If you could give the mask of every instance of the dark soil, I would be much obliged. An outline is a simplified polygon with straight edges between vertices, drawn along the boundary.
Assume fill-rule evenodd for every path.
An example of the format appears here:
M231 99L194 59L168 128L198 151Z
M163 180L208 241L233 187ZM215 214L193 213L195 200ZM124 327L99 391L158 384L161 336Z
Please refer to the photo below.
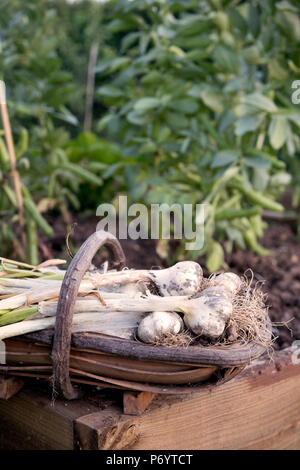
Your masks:
M272 223L266 231L261 244L271 252L270 256L263 257L248 251L238 251L227 255L226 260L230 270L243 275L249 267L253 272L255 281L264 281L263 288L267 295L267 303L270 307L269 314L272 321L276 323L287 323L289 327L285 326L274 325L274 332L277 337L276 348L284 348L291 345L293 341L300 338L300 244L296 235L289 224ZM155 267L164 267L165 263L160 259L155 250L155 241L151 240L120 240L126 256L128 267L149 269ZM63 256L69 260L65 247L65 236L66 228L59 218L51 221L55 234L51 241L44 241L41 248L43 257ZM98 220L95 216L75 220L77 225L73 234L70 238L70 245L74 252L89 235L95 231ZM105 259L105 254L95 260L95 264ZM204 270L205 275L209 274Z

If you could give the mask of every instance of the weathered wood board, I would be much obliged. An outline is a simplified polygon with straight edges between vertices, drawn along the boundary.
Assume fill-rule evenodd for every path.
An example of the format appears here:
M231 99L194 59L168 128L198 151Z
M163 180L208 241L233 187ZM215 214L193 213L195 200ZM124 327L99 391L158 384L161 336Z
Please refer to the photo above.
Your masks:
M23 387L24 383L21 378L15 377L0 377L0 399L4 399L7 400L9 399L17 393L18 393L21 388Z
M31 449L139 449L157 450L162 449L194 450L199 449L300 449L300 364L293 364L291 360L292 350L286 350L275 354L273 360L258 361L228 383L220 386L207 386L195 394L181 397L156 396L143 414L139 416L124 415L122 411L122 392L109 390L105 391L90 391L85 399L68 402L60 399L53 401L49 389L37 391L36 382L32 381L16 395L9 400L0 400L0 448ZM12 432L14 439L10 438Z

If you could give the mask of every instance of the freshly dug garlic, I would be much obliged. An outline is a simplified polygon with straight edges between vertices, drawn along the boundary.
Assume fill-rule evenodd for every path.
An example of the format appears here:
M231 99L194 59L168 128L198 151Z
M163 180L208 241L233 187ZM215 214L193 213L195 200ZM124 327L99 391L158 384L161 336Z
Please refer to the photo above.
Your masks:
M214 280L215 287L216 286L218 286L224 288L229 291L232 295L234 295L238 292L241 287L242 283L242 281L239 276L234 273L228 272L227 273L223 273L217 276Z
M199 290L201 286L203 277L203 272L201 267L198 263L191 261L177 262L173 267L161 270L153 270L149 271L149 275L158 288L161 295L164 296L172 296L195 295Z
M97 272L90 273L86 273L84 280L92 283L92 287L111 292L125 292L126 288L126 284L131 284L133 289L135 284L137 292L141 292L140 285L142 282L145 286L150 280L154 284L159 292L161 296L172 296L195 295L200 289L202 283L203 275L202 268L198 263L191 261L177 262L174 266L165 269L157 270L125 270L116 272L114 271L102 274Z
M227 320L229 319L232 313L232 305L231 296L227 290L214 286L206 289L194 298L188 300L181 310L184 314L184 319L186 326L198 335L205 336L212 339L216 339L221 336L225 328Z
M138 336L143 342L148 343L154 343L169 334L178 334L182 330L183 326L183 322L181 318L178 314L174 312L157 311L151 313L142 319L138 327Z

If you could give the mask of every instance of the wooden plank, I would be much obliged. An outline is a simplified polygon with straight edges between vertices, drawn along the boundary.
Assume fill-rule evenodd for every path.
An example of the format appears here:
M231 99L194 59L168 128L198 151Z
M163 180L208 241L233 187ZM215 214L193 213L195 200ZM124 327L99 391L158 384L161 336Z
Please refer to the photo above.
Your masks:
M124 414L131 415L141 415L152 401L156 395L155 393L147 392L143 392L125 391L123 394L123 410Z
M245 371L243 377L238 377L228 384L206 391L201 392L194 397L181 402L177 401L162 409L156 401L157 408L139 418L135 423L139 437L132 449L236 449L300 449L300 402L299 398L300 382L300 365L294 365L290 362L278 365L275 361L275 364L260 364Z
M88 413L94 413L111 404L113 400L108 400L98 391L98 396L96 400L91 391L91 399L86 396L84 400L77 400L74 402L52 397L51 388L39 385L39 381L35 380L29 384L15 396L8 401L0 400L0 449L33 450L70 450L75 448L73 424L76 419ZM94 395L96 390L92 388Z
M122 415L119 409L112 407L106 410L106 417L101 413L86 416L78 419L75 425L82 448L115 449L153 450L236 449L300 449L300 402L299 398L300 382L300 364L292 365L289 352L278 353L275 361L262 361L248 368L231 382L218 387L208 387L201 392L181 399L177 397L157 397L150 405L148 411L141 416L135 418Z
M91 414L78 418L75 423L75 434L78 447L83 450L112 450L132 449L138 437L136 426L133 420L122 414L122 411L116 407L112 407L100 412Z
M14 377L0 377L0 399L8 400L10 398L20 391L24 384L24 383L20 378Z
M226 449L300 449L300 364L294 365L291 360L291 349L275 354L273 360L259 361L247 368L230 382L219 386L206 386L202 391L186 396L156 396L142 415L138 416L123 415L121 405L121 391L97 391L93 388L86 388L88 395L84 399L69 402L59 399L52 402L49 390L38 390L36 380L8 401L0 401L0 448L6 448L13 443L9 438L10 429L17 433L13 448L25 449L133 449L165 450Z

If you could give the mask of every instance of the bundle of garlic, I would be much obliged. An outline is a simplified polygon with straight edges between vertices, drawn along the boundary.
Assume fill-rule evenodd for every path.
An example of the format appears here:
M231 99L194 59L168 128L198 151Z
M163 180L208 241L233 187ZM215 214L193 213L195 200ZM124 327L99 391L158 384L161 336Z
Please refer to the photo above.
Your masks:
M188 337L188 345L197 336L213 342L220 341L226 331L230 332L232 340L240 339L239 323L243 332L248 331L242 320L237 320L238 312L245 312L253 300L242 279L234 273L224 273L205 280L200 264L186 260L166 269L156 270L130 270L114 271L98 270L88 271L81 281L74 311L72 331L91 331L126 338L136 338L147 343L168 345L168 338L179 338ZM59 294L65 272L57 268L56 264L61 264L62 260L52 260L37 267L2 259L0 278L0 339L25 334L54 326ZM257 336L264 340L264 326L265 308L261 297L256 297L255 314L255 318L249 319L249 332L251 328L251 321L255 321L259 326ZM170 345L177 345L176 341L169 341Z
M133 332L145 314L145 309L136 306L137 300L159 298L164 295L171 295L185 296L193 295L200 290L203 276L200 264L193 262L181 262L168 269L156 270L130 270L103 272L99 270L88 271L80 283L79 294L75 307L75 317L73 323L73 331L86 330L105 333L128 338L133 336ZM62 260L51 260L37 267L1 258L0 287L0 339L40 330L54 325L58 298L65 272L56 268L55 264L61 264ZM150 291L158 294L153 297ZM146 311L150 312L149 303Z

